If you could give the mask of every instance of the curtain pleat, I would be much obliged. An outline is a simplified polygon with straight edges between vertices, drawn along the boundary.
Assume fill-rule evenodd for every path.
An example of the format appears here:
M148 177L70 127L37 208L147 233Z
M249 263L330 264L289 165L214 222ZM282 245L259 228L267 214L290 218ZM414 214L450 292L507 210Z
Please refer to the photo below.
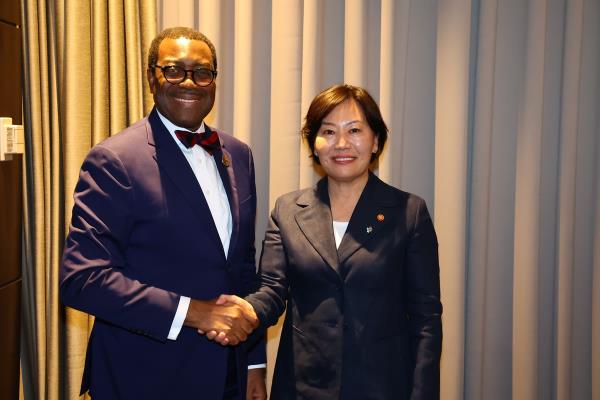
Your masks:
M23 314L22 358L24 389L22 395L31 398L58 399L61 345L58 332L60 310L57 295L57 274L56 264L60 251L57 244L64 223L60 220L62 207L61 179L60 174L51 174L61 164L57 148L61 146L58 132L59 118L57 112L50 109L58 110L58 81L60 70L56 69L57 63L53 58L58 52L55 44L56 32L62 28L60 17L53 5L35 1L27 1L22 4L24 27L24 82L27 89L24 93L24 124L27 134L25 164L26 177L24 217Z
M559 381L558 393L571 398L591 398L591 357L592 339L590 325L590 318L592 314L592 302L594 219L590 213L595 209L599 199L595 198L594 180L595 168L598 158L596 147L598 140L598 105L593 103L600 95L598 41L593 39L599 35L598 22L600 8L596 1L578 1L567 5L566 38L565 50L572 57L565 68L565 78L568 70L573 73L565 81L565 93L574 102L569 107L565 129L561 132L566 143L565 152L561 154L561 167L566 167L560 177L560 193L564 193L565 207L560 206L559 231L565 240L559 248L559 285L565 276L565 297L559 291L559 320L569 320L569 324L559 330L559 351L558 368L566 373ZM562 184L568 187L569 193L565 193ZM585 369L578 366L589 366Z
M404 92L406 74L405 74L405 64L395 61L400 59L397 54L402 53L404 60L407 47L407 35L399 30L407 30L409 26L404 19L400 24L397 16L410 4L406 2L399 2L392 0L382 0L381 5L381 39L380 82L379 87L380 99L379 99L382 116L388 125L397 122L401 126L404 114L403 97L397 94ZM390 136L387 145L387 151L379 158L379 177L391 184L392 167L397 160L395 149L401 148L402 140L401 135ZM402 13L408 17L407 12Z
M153 3L131 0L103 0L91 2L68 0L42 1L23 0L25 77L24 122L27 136L24 255L24 318L22 362L24 387L22 396L27 399L78 399L87 341L93 320L89 315L61 306L58 296L58 271L72 204L72 195L82 161L92 146L142 117L153 106L145 82L145 56L149 43L156 33L156 9Z
M319 16L323 14L323 2L316 0L305 0L303 5L302 22L302 46L301 65L300 70L301 74L300 101L300 116L305 115L315 94L321 90L322 84L322 64L318 61L323 59L323 48L321 44L324 33L324 22ZM310 152L307 148L305 141L301 139L299 143L299 158L298 163L299 187L305 187L312 186L319 177L312 165L313 163L310 157ZM299 123L301 124L305 121L301 119Z
M530 20L528 32L524 93L525 100L521 112L517 141L517 170L515 202L521 206L515 209L515 223L514 234L515 238L514 261L515 270L519 270L519 279L514 280L513 309L513 318L514 368L512 372L514 398L537 398L537 387L528 382L538 382L544 371L536 367L541 358L540 349L545 347L547 341L540 337L540 331L544 314L538 312L543 301L542 290L543 281L539 280L540 270L545 264L540 264L542 253L530 250L540 248L541 238L542 219L553 215L544 215L540 206L545 200L542 194L542 159L545 149L543 145L549 135L544 135L544 120L546 116L544 112L544 95L545 81L548 77L544 61L547 39L545 27L545 20L549 10L543 2L532 3L538 12ZM553 276L551 267L548 272ZM547 133L555 133L556 129Z
M437 31L435 114L435 155L432 161L435 165L434 188L436 194L430 207L435 214L434 220L438 237L439 247L441 288L444 311L442 318L444 333L441 376L441 388L445 399L455 400L466 399L465 388L468 384L465 368L466 331L465 327L466 309L468 230L469 157L472 126L471 98L473 89L473 62L472 47L476 34L471 27L473 5L470 0L451 0L438 3L436 30ZM469 349L475 344L469 340Z
M220 46L222 41L226 41L227 30L220 29L219 21L221 21L222 10L224 3L218 0L204 1L197 7L196 18L198 25L202 27L201 31L212 41L216 49L217 53L218 64L217 68L220 76L224 72L223 68L227 68L231 58L229 54L224 54L223 49L230 46ZM230 128L232 123L230 119L226 125L218 111L221 109L232 109L232 104L223 104L224 99L233 97L221 95L227 90L227 85L234 86L229 82L224 81L217 77L218 96L215 101L215 106L207 118L208 123L230 132ZM235 43L232 36L227 43ZM225 114L231 118L231 113ZM229 26L233 24L223 24ZM185 26L194 26L188 25L182 24ZM230 30L235 32L235 29Z
M246 143L250 144L250 129L252 117L253 93L253 48L252 33L254 29L258 29L254 25L254 16L256 5L252 2L241 0L236 0L235 5L235 17L234 24L235 28L234 41L234 56L235 62L245 66L244 68L234 68L234 87L236 88L233 105L233 132L237 132L237 136Z
M358 0L349 0L344 2L344 72L343 81L350 84L362 86L366 86L367 74L367 63L362 60L366 60L368 32L367 7L366 1Z
M270 39L272 52L271 63L270 122L270 129L265 138L269 143L269 170L273 165L278 170L278 174L266 174L269 178L268 194L269 204L272 207L276 198L281 194L281 190L286 191L297 190L299 183L299 164L301 140L299 134L301 123L301 98L302 76L301 72L302 60L302 28L303 2L299 0L292 0L285 2L274 2L272 12L272 30Z

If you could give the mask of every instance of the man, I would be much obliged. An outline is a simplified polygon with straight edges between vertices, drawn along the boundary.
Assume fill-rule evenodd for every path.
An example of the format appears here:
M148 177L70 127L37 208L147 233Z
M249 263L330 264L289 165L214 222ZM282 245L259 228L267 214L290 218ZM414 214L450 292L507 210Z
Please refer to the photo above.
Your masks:
M60 294L64 304L96 316L88 347L81 393L89 390L93 399L245 399L248 377L248 398L266 399L264 376L265 350L261 340L243 342L258 323L252 308L241 301L217 304L216 300L221 293L244 295L256 289L254 234L256 202L253 160L249 147L229 135L205 126L204 119L213 107L216 87L217 61L214 46L203 34L187 28L172 28L159 33L149 50L147 78L156 105L149 116L93 148L83 163L74 196L74 206L60 274ZM236 346L223 346L213 340L215 331L228 338L220 343Z

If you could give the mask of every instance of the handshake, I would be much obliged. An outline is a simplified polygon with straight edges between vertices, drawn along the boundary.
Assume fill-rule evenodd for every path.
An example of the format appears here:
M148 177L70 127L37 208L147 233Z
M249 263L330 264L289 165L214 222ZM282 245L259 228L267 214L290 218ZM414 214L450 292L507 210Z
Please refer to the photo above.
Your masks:
M236 345L246 340L249 334L258 327L259 323L258 318L251 304L239 297L234 295L225 295L223 294L216 299L207 301L191 299L185 321L184 325L197 329L200 334L205 334L208 339L216 342L222 345Z

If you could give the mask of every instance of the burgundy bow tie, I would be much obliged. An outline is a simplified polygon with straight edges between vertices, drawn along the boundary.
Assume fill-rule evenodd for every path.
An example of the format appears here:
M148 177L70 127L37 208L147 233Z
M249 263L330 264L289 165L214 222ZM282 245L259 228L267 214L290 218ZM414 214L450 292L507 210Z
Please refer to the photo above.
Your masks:
M220 150L220 143L218 135L216 131L206 130L208 131L196 133L188 131L180 130L175 130L175 133L179 140L188 148L198 145L205 149L208 153L212 155L214 151Z

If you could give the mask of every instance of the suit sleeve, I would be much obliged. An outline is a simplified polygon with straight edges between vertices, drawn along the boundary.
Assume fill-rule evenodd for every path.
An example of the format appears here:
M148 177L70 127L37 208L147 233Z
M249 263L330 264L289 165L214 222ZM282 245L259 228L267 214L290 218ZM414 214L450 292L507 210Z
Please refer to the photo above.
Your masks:
M413 227L410 237L407 255L406 293L407 315L411 339L412 354L414 362L412 400L430 400L439 399L439 366L441 354L442 336L441 319L442 307L440 299L439 276L438 245L435 231L424 201L419 199Z
M135 193L125 168L119 158L107 148L96 145L83 163L74 196L74 204L69 232L66 240L60 272L60 297L64 304L131 331L161 340L166 340L179 300L180 295L140 282L129 275L125 251L134 221L132 209L135 205Z
M257 273L256 262L255 235L255 230L251 229L247 247L245 250L243 260L244 264L241 277L242 283L242 291L241 296L244 296L257 290L260 285L260 279ZM254 164L252 154L248 147L248 177L250 184L250 194L252 205L252 213L255 222L256 216L257 201ZM255 228L255 223L251 226Z
M271 214L263 243L259 266L259 271L261 282L261 288L256 292L245 299L252 304L259 319L262 330L277 323L278 319L285 310L288 293L287 260L278 224L279 199Z
M245 253L244 262L244 272L242 276L243 291L240 295L244 296L256 291L260 285L260 277L257 271L256 264L255 235L253 229L251 233L251 238L248 242L248 247ZM267 362L266 357L266 335L263 329L258 329L248 339L244 346L247 352L248 361L248 366L264 364ZM254 215L256 215L257 199L256 195L255 172L253 158L250 149L248 149L248 160L249 176L251 188L251 193L253 205Z

